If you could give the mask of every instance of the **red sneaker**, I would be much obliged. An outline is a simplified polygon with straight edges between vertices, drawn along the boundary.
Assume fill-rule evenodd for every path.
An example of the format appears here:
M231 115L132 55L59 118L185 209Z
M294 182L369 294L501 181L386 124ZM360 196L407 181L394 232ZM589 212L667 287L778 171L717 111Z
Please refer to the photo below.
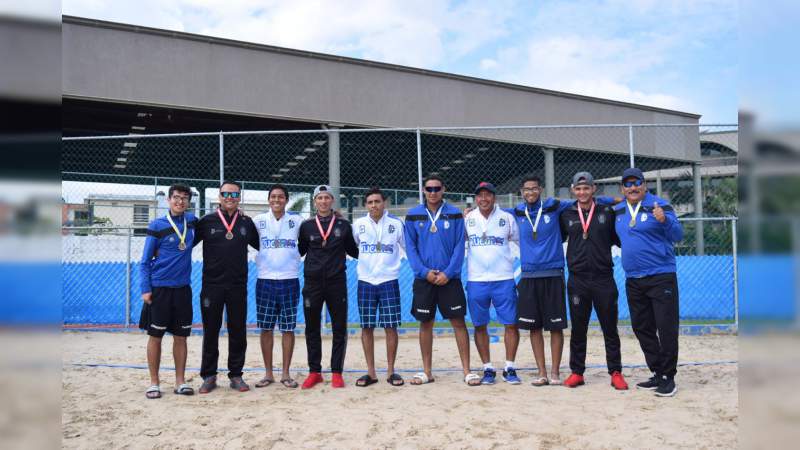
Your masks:
M611 384L615 389L620 390L628 390L628 385L623 376L621 372L616 371L611 374Z
M563 385L570 388L574 388L581 385L585 384L583 376L575 373L571 373L569 377L563 382Z
M317 384L323 382L324 380L320 372L310 372L308 376L304 381L302 385L302 389L309 389L313 387Z
M344 388L345 384L341 373L333 373L332 376L331 382L331 386L334 388Z

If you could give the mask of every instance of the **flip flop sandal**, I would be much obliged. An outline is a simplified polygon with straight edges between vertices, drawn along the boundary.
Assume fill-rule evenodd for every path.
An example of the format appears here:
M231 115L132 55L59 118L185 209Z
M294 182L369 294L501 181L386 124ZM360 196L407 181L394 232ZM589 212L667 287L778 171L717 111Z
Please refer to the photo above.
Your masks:
M546 386L549 384L549 380L545 377L539 377L534 379L531 383L532 385L537 387Z
M547 382L551 385L562 385L562 380L558 379L552 379L552 378Z
M275 381L274 379L270 379L266 377L264 377L254 385L256 386L254 387L259 388L266 387L274 383Z
M149 399L157 399L162 397L162 394L159 385L151 385L146 391L146 397Z
M379 381L376 379L372 378L368 375L364 375L358 379L356 383L356 386L361 387L366 387L373 384L377 383Z
M290 378L286 378L288 379L284 379L280 380L280 383L284 386L288 388L292 388L293 389L298 387L299 386L297 382Z
M481 378L478 374L470 373L465 376L464 381L468 386L480 386L481 384L480 382ZM474 381L479 381L476 383L471 383Z
M180 395L185 395L190 396L194 394L194 391L192 387L185 383L178 386L175 390L174 388L174 393Z
M419 383L410 383L413 385L422 385L431 383L435 382L435 379L429 378L428 377L424 372L420 372L413 375L412 379L417 381L418 379Z
M386 381L393 386L394 386L398 387L403 385L404 384L404 380L403 379L400 375L396 373L392 373L387 379Z

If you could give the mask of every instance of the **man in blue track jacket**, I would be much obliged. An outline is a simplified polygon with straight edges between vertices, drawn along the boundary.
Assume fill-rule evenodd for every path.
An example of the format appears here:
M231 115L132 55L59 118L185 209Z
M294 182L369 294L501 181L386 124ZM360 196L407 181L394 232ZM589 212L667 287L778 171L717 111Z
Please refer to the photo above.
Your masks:
M404 230L407 256L414 274L412 314L420 323L419 337L424 371L414 375L410 383L418 385L432 382L432 354L433 328L437 306L442 317L449 320L454 331L463 371L465 383L472 386L480 385L480 377L470 372L469 360L469 336L464 319L466 312L466 300L460 278L465 254L465 227L461 210L443 201L445 186L443 180L437 176L430 176L423 181L425 203L411 209L406 217Z
M623 172L621 190L627 200L615 207L616 218L615 227L622 245L622 264L626 274L626 291L631 317L632 327L644 354L648 367L654 375L648 380L637 384L638 388L654 390L657 396L667 397L675 395L677 389L674 380L676 374L678 354L679 302L676 266L673 244L683 238L682 228L671 205L667 201L648 193L642 170L630 168Z
M187 346L186 337L190 334L192 325L191 252L197 219L193 214L185 212L192 196L190 188L183 185L172 185L168 192L169 210L165 216L157 218L149 223L141 264L141 296L144 303L139 327L148 332L147 356L151 385L146 392L147 399L161 398L159 375L162 338L167 331L173 335L173 351L176 381L175 394L191 395L195 392L185 381L184 375L187 356Z

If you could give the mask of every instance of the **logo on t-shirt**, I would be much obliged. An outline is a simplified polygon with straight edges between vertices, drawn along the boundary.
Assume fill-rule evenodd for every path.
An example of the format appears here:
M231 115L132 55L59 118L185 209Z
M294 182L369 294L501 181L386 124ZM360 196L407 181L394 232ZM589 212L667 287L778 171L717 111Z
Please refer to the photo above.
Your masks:
M549 224L550 222L550 216L548 215L544 215L544 219L545 223Z
M499 225L500 227L504 227L506 224L506 223L505 219L501 218L499 221Z
M449 229L450 228L450 224L449 221L445 221L444 223L444 227L445 229Z
M260 221L259 222L259 228L262 229L266 228L266 221L262 220Z
M295 227L295 221L290 219L288 223L289 224L289 228L291 229Z
M475 226L475 222L474 218L470 218L468 221L468 226L473 227Z
M360 225L359 228L359 233L363 234L364 233L366 232L365 227L364 225Z
M389 233L392 234L395 232L395 226L393 225L389 225L388 230Z

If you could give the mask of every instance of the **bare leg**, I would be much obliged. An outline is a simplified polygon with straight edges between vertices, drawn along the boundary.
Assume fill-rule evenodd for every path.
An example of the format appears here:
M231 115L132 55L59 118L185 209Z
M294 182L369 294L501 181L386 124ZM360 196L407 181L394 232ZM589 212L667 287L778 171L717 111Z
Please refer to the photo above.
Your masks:
M293 331L289 331L285 332L282 332L282 379L291 379L290 370L295 342L295 335Z
M458 349L458 350L462 365L462 369L465 376L471 372L470 367L470 354L469 335L463 318L457 319L450 319L451 326L453 327Z
M396 358L398 347L398 334L397 329L393 328L385 328L386 339L387 359L387 373L390 375L394 373L394 365Z
M486 325L481 326L475 326L474 332L474 336L475 342L481 362L485 364L491 362L490 355L490 351L489 338Z
M187 338L182 336L173 336L173 354L176 372L176 386L179 386L185 383L185 370L188 350L187 349Z
M432 372L432 356L433 328L434 322L432 320L424 322L420 322L419 339L421 354L422 354L423 370L429 379L433 379ZM416 379L412 380L412 384L420 384Z
M520 336L518 328L514 325L505 325L504 344L505 344L506 360L509 361L515 361L515 359L519 344Z
M272 330L261 330L260 339L260 344L262 356L266 373L266 378L274 381L273 366L273 353L274 335Z
M375 369L374 354L374 328L362 328L361 333L361 339L369 375L372 379L376 379L377 377Z
M531 344L539 374L540 377L546 377L547 373L545 361L544 348L543 333L542 329L531 330Z
M552 361L551 370L552 371L551 378L556 380L560 379L560 365L562 357L564 341L563 330L558 330L556 331L551 331L550 335L551 357Z
M161 348L162 338L158 337L149 336L148 339L146 351L151 385L160 385L159 374L161 355Z

